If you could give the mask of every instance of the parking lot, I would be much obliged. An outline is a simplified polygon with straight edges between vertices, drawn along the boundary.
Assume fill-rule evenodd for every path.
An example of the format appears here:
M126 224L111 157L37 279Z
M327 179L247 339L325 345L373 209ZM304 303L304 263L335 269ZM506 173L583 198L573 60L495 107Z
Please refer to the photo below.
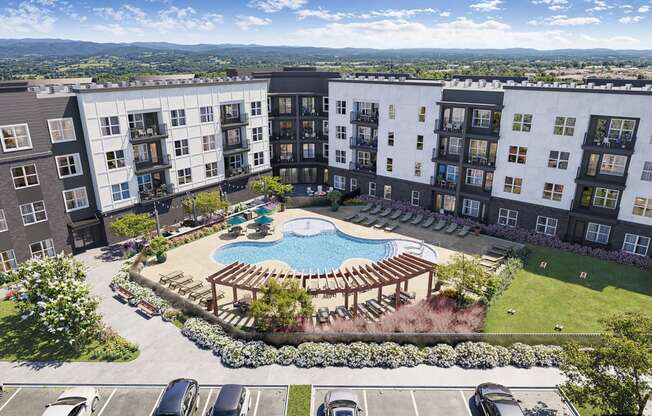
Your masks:
M348 389L356 393L366 416L476 416L480 415L472 399L474 391L470 389L426 389L422 388L410 389L387 389L373 388L361 389ZM572 416L576 415L564 404L561 398L555 390L513 389L512 391L517 399L521 400L521 404L527 416ZM315 388L313 396L313 407L314 416L324 416L323 409L323 403L324 397L329 388Z
M165 386L130 387L122 386L105 386L98 389L100 397L95 416L147 416L151 415ZM73 386L5 386L5 391L0 400L0 416L39 416L45 411L45 405L54 401L64 391ZM248 416L285 416L287 390L285 387L273 388L266 388L251 387L251 406ZM203 416L214 402L220 390L219 386L201 387L199 409L196 414Z

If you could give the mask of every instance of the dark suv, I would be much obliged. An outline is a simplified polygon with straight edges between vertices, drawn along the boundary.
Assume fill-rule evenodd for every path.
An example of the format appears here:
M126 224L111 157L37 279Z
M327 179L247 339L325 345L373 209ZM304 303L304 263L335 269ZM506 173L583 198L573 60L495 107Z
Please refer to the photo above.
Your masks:
M155 411L152 416L187 416L194 415L199 405L199 387L196 380L188 379L177 379L170 382L163 393Z
M222 387L216 400L212 407L208 411L206 416L245 416L249 410L251 401L249 389L243 386L234 384L227 384Z
M523 416L524 414L518 400L516 400L508 388L498 384L492 383L484 383L477 386L474 396L475 403L484 416Z

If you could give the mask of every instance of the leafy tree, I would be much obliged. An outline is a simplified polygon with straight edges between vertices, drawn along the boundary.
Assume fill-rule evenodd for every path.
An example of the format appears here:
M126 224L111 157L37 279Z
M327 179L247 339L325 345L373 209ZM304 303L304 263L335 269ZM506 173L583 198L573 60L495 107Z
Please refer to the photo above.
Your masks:
M130 213L123 216L111 223L111 230L115 235L131 239L141 236L145 236L151 233L156 226L156 221L147 213L138 214Z
M268 197L273 196L283 199L285 195L292 192L293 188L292 184L282 184L280 177L274 176L264 176L251 182L250 185L251 190L257 193L262 194Z
M652 377L652 316L640 313L626 313L601 321L605 329L597 346L591 349L583 348L573 342L564 346L564 354L561 370L568 380L563 386L565 392L573 402L581 406L591 406L599 410L600 414L628 414L642 416L647 403L652 397L652 389L648 383L649 378Z
M218 192L200 192L196 194L194 199L195 211L198 215L206 215L221 210L226 210L229 206L227 201L223 200ZM186 213L193 214L193 201L190 197L183 200L183 208Z
M271 279L262 287L260 295L252 304L250 312L251 316L255 318L255 324L258 330L263 331L276 331L295 327L299 322L301 318L309 318L314 312L314 308L311 296L294 280L281 283L274 279Z
M50 258L35 259L22 263L13 273L20 281L26 290L26 297L18 298L17 305L21 314L34 321L41 330L52 338L51 342L58 344L67 344L77 348L83 346L86 342L99 334L101 317L97 310L99 300L91 295L89 286L85 283L86 273L83 264L71 256L67 255Z
M462 296L465 291L473 293L477 295L483 296L487 288L494 284L493 280L495 277L489 272L481 266L479 258L475 257L465 256L461 254L453 255L452 260L445 264L437 266L436 273L438 280L444 283L453 284L459 296Z
M164 255L169 248L170 244L168 240L164 237L160 236L155 236L149 243L149 248L150 252L158 257Z

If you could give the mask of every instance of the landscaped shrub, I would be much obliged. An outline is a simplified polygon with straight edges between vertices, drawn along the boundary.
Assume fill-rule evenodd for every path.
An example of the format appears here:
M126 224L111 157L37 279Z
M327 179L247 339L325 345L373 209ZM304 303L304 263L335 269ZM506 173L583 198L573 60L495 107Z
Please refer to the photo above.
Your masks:
M511 352L508 348L498 345L494 345L493 348L494 346L496 352L498 361L496 366L499 367L509 366L511 362L512 356Z
M457 353L453 347L447 344L439 344L433 347L429 347L425 348L425 354L424 363L429 365L446 368L451 367L455 365L457 361Z
M278 350L273 347L268 345L261 341L248 342L243 348L243 351L245 363L244 364L245 366L254 368L274 364L277 362Z
M532 347L528 345L521 343L514 343L510 348L512 357L510 363L516 367L529 368L536 365L536 355Z
M244 366L246 362L244 350L244 346L245 344L239 341L234 341L222 347L220 352L222 363L226 366L233 368L239 368Z
M499 357L496 348L492 345L482 342L465 342L457 345L455 348L457 355L457 364L463 368L491 368L496 367L499 363Z
M297 348L298 355L295 364L298 367L307 368L324 366L325 354L325 348L323 343L306 343L300 344Z
M367 343L359 342L355 342L348 345L348 355L347 353L348 366L352 368L360 368L372 366L371 365L373 358L373 346Z
M298 353L297 349L293 346L284 346L278 349L277 358L277 363L281 365L288 366L293 364L298 357Z
M125 270L121 270L118 274L113 277L111 283L111 288L121 287L132 293L134 296L130 302L133 306L142 300L143 300L158 308L160 313L164 313L170 307L169 303L164 300L153 292L151 289L143 287L136 283L131 281L129 277L129 272Z
M492 283L485 289L484 303L490 304L502 294L511 284L517 272L523 268L523 260L517 257L509 257L503 268L495 276L490 282Z
M100 335L99 339L100 345L89 354L89 358L100 361L126 361L133 357L138 350L138 346L135 344L121 337L111 328L104 328Z
M562 347L555 345L535 345L532 346L536 359L536 366L545 367L555 367L560 366L563 349Z

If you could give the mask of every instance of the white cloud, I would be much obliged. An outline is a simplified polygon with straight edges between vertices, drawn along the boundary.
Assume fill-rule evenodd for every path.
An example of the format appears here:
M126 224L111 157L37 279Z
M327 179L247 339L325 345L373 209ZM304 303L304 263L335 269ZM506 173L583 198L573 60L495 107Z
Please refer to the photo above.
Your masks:
M138 7L126 4L117 9L110 7L96 8L92 10L100 17L120 22L120 24L109 24L98 23L94 26L99 30L119 36L125 36L129 34L142 32L131 30L130 27L143 28L155 30L161 33L167 33L174 30L197 31L213 31L217 25L223 21L223 16L215 13L206 13L198 14L194 8L190 7L181 8L172 6L157 11L154 15L145 12ZM124 22L134 23L130 26Z
M118 23L111 23L109 24L97 24L93 26L94 30L110 34L116 37L125 37L136 34L136 35L140 35L143 33L141 29L132 27L126 27Z
M263 11L267 13L274 13L282 10L286 8L292 10L296 10L302 7L307 4L307 0L253 0L249 2L249 6Z
M22 2L14 7L6 7L0 14L0 21L2 21L0 28L0 36L5 37L16 37L16 35L20 35L47 34L53 31L56 19L47 8L42 7L37 4L28 2Z
M632 23L637 23L645 19L645 16L635 15L637 16L626 16L619 19L618 20L619 22L623 24Z
M236 25L241 29L246 31L251 29L256 28L270 24L272 20L268 18L261 18L254 16L236 16Z
M98 8L94 8L93 11L95 14L101 17L115 20L119 21L124 19L125 17L124 11L119 9L115 9L111 7L100 7Z
M299 20L301 20L312 17L327 21L338 21L350 16L350 15L346 13L336 12L331 12L321 8L316 9L301 9L296 12Z
M555 11L559 11L568 9L569 7L568 0L533 0L532 3L535 4L542 4L547 6L549 10Z
M647 13L651 10L651 6L647 5L642 5L638 10L639 13Z
M403 19L406 18L410 18L420 14L433 14L437 12L437 10L430 8L422 8L420 9L390 9L375 11L371 11L370 15L374 17L386 17Z
M444 11L438 14L440 15L438 16L443 17L449 17L451 16L451 12L448 11Z
M477 11L486 12L495 11L500 10L499 5L504 2L501 0L484 0L477 3L469 5L471 6L469 7Z
M600 18L596 17L589 16L581 17L569 17L565 15L557 15L548 17L538 22L545 25L554 26L576 26L596 24L601 23Z
M585 0L589 3L593 4L593 7L588 8L587 11L591 13L596 12L604 11L610 9L614 7L603 0Z

